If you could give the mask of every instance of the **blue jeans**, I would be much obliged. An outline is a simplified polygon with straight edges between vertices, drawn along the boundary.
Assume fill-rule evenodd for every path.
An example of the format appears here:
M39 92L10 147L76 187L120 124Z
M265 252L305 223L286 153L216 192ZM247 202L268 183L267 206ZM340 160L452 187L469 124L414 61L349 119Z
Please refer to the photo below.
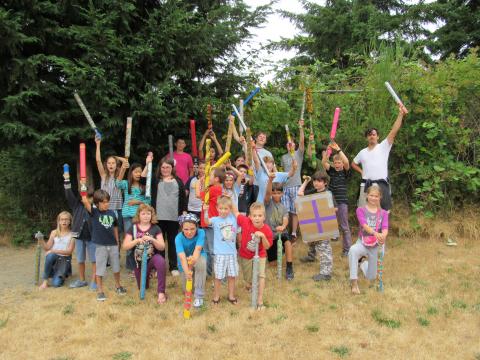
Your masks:
M60 287L62 286L64 282L64 278L62 276L54 274L54 268L57 261L60 256L60 255L52 253L50 253L46 256L45 260L44 269L43 279L46 280L53 276L52 282L52 286L55 287Z

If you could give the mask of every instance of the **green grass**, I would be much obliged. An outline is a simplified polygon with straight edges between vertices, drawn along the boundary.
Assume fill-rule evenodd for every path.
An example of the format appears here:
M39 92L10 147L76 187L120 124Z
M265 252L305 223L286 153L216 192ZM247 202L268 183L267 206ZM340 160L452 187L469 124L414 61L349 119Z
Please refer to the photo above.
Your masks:
M420 325L425 327L429 325L430 323L431 322L427 319L420 317L419 318L418 316L417 321Z
M467 304L464 302L460 300L453 300L451 304L453 308L460 309L465 309L467 308Z
M279 315L273 319L272 318L271 323L278 324L284 320L285 320L289 317L288 316L284 314L281 314Z
M0 329L4 328L8 322L9 318L8 317L4 319L1 319L0 322Z
M318 325L308 325L304 328L309 332L314 333L319 331L319 329Z
M348 356L350 352L347 346L341 345L341 346L333 347L332 346L331 351L336 354L341 358Z
M216 326L213 324L211 324L207 326L207 330L212 333L214 333L218 331Z
M74 308L73 304L67 304L63 309L62 311L63 315L70 315L74 313Z
M124 352L120 352L113 355L112 359L115 360L128 360L132 358L133 354L133 353L126 351L122 351Z
M386 317L378 310L373 310L371 315L375 321L381 325L391 328L399 328L401 324L401 322L397 320L391 319Z
M437 315L438 313L438 309L436 307L432 306L430 306L427 310L427 314L430 315Z

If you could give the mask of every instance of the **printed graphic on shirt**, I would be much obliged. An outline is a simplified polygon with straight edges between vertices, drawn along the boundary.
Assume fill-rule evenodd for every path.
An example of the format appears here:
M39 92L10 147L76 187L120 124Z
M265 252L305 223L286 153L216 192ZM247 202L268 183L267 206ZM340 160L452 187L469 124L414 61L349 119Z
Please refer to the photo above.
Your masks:
M106 229L110 229L113 226L114 222L114 217L110 215L100 215L99 217L99 221Z
M234 226L230 223L223 223L225 224L220 224L220 228L223 240L224 241L228 241L230 242L235 240L236 231L235 230Z

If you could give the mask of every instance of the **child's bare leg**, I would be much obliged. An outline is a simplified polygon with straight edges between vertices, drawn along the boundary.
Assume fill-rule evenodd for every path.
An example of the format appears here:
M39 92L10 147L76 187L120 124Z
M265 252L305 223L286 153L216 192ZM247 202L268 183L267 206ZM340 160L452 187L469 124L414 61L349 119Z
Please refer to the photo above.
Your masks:
M259 305L263 305L263 294L265 286L265 278L259 277L258 289L258 293L257 304Z
M96 267L96 263L92 263L92 270L91 281L94 282L95 282Z
M297 214L290 213L291 215L291 233L296 235L297 230L298 226L298 218Z
M85 281L85 263L78 263L78 267L79 277L81 281Z
M221 280L216 278L214 280L214 294L213 299L214 301L218 301L220 298Z
M360 291L358 285L358 280L356 279L352 280L351 281L351 288L352 294L356 295L360 294Z
M102 293L104 292L103 289L103 277L97 275L96 277L97 291L98 293Z
M41 289L46 289L48 286L48 280L43 280L42 284L38 287Z
M116 288L117 288L121 287L120 280L120 272L116 272L115 274L114 272L114 276Z
M235 299L235 277L230 277L229 275L228 280L228 297L230 300Z
M283 244L285 244L285 253L286 261L289 262L293 262L293 247L291 241L287 241Z

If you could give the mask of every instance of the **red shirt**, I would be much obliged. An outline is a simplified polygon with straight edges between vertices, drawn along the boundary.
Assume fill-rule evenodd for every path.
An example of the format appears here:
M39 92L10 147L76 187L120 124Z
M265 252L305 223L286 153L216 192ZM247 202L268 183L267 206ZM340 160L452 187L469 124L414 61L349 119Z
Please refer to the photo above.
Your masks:
M222 187L219 185L214 185L210 187L209 192L210 193L209 198L209 207L208 212L209 218L211 218L219 215L217 208L217 200L222 194ZM202 206L201 215L201 227L206 228L204 227L208 227L204 220L203 208ZM203 202L205 196L205 192L201 191L201 198Z
M242 228L242 237L240 246L239 251L239 256L246 259L251 259L254 257L255 253L247 249L247 245L251 238L251 234L259 231L263 233L266 237L271 247L273 244L273 234L271 229L266 223L260 228L256 228L250 218L246 216L242 215L237 215L237 221L238 225ZM263 245L262 241L260 241L259 246L259 258L266 258L266 251Z

